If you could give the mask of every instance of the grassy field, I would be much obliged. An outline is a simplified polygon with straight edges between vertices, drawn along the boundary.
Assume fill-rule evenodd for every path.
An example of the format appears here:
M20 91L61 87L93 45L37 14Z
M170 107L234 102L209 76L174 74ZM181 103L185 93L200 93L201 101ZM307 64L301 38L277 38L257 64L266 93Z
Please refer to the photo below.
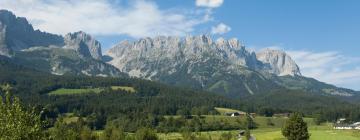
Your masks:
M99 88L80 89L69 89L62 88L55 90L50 92L50 93L47 94L50 95L75 95L87 93L99 93L103 90Z
M74 115L74 113L67 113L63 114L63 121L68 124L72 123L76 123L79 119L79 117Z
M48 95L77 95L91 93L95 93L97 94L104 90L104 88L92 88L76 89L71 89L62 88L49 92ZM114 90L124 90L133 93L135 92L135 89L133 87L123 86L111 86L111 89Z
M303 118L307 123L309 127L309 131L311 135L310 139L313 140L360 140L360 131L338 130L332 130L332 124L328 123L329 124L324 124L319 126L315 125L312 118ZM258 128L251 131L252 134L259 140L286 140L281 133L281 129L285 122L288 118L265 117L259 116L254 118L254 120L258 126ZM235 123L237 119L244 119L237 117L232 117L220 115L205 115L204 118L206 122L213 121L217 121L221 120L229 123L230 124ZM236 136L238 129L233 131L216 131L204 132L196 133L197 136L201 136L205 138L209 139L210 137L215 140L220 138L221 134L229 132ZM168 140L175 140L183 138L180 133L174 133L164 134L160 133L159 136L161 139ZM270 125L267 124L269 120L274 124ZM173 116L176 118L177 116Z
M310 127L309 131L311 135L309 140L360 140L360 137L359 132L348 130L332 130L331 128L323 129L315 130L317 129L311 129ZM260 128L251 131L252 135L256 137L257 140L287 140L282 136L280 128ZM201 132L196 134L197 136L201 136L207 138L211 138L214 140L220 139L221 134L229 132L234 136L239 132L237 131L212 131L208 132ZM172 133L166 134L160 133L159 136L161 139L168 140L174 140L181 139L182 137L180 133Z
M137 91L132 87L124 86L123 86L111 86L111 89L114 90L123 90L133 93Z
M225 108L215 107L215 110L221 114L223 115L223 114L231 112L241 112L241 111L233 109Z
M322 129L318 130L310 128L309 131L310 135L311 133L310 140L360 140L360 132L358 132L350 130L334 130L330 128L326 129ZM252 132L255 137L260 140L286 140L282 135L280 129L256 129L258 130L253 130Z
M312 118L304 118L308 125L309 131L311 135L310 140L360 140L360 131L344 130L332 130L332 124L330 123L323 124L319 126L315 125ZM287 118L283 118L267 117L257 116L254 120L258 125L258 129L251 130L252 135L256 137L257 140L286 140L281 133L281 129ZM195 136L202 137L208 139L216 140L220 139L221 134L230 132L234 136L234 140L239 130L233 130L231 131L220 131L198 132L194 132ZM230 124L231 123L235 123L237 119L244 119L237 117L232 117L220 115L205 115L201 117L207 121L220 121L218 120L226 121ZM182 138L181 133L168 133L166 134L162 133L158 133L159 138L162 140L181 140ZM275 125L268 126L266 122L270 119ZM96 131L96 134L100 135L103 131ZM171 116L176 118L181 116ZM170 117L169 115L165 118Z
M332 123L327 123L320 125L315 125L313 118L304 118L305 122L307 122L310 135L310 140L360 140L360 130L336 130L332 129ZM251 130L251 134L258 140L286 140L281 133L281 129L284 124L288 118L278 117L268 117L258 116L253 119L259 128ZM212 140L216 140L220 139L221 135L225 133L231 133L235 140L239 130L233 130L229 131L219 131L197 132L192 133L198 137ZM238 120L244 119L244 117L233 117L221 115L203 115L200 117L206 121L204 122L219 121L223 121L229 124L236 124ZM176 132L172 133L158 133L160 140L181 140L182 137L181 133ZM68 113L63 116L65 116L64 121L68 123L72 122L76 122L79 118L75 116L71 113ZM103 130L97 130L92 132L98 136L100 136L103 132ZM228 109L220 108L220 111L235 111ZM181 116L165 116L165 118L173 117L176 118ZM274 125L268 125L269 119Z

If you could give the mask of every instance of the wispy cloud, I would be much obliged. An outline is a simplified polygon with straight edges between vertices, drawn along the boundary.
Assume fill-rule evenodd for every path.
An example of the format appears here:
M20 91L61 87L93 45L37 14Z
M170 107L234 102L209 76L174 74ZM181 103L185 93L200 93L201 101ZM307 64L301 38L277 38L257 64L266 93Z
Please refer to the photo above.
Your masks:
M356 57L348 56L336 51L330 51L320 52L305 50L300 50L286 49L282 43L279 44L265 47L255 46L250 46L248 50L257 52L266 49L272 49L285 51L297 63L300 68L302 75L309 77L314 78L320 81L335 85L341 87L348 88L356 90L360 90L360 85L359 87L360 79L360 57Z
M360 90L359 84L360 82L360 57L353 57L347 56L335 51L324 52L302 51L291 50L287 52L296 62L299 66L303 75L314 78L327 83L334 84L341 87L351 88L353 89Z
M200 7L204 7L213 8L219 7L223 4L224 0L196 0L196 5Z
M185 12L185 10L167 10L159 9L156 3L151 1L139 0L131 1L129 7L120 6L115 0L57 0L53 1L43 0L0 0L0 9L7 9L13 11L16 15L28 18L35 28L54 33L61 34L82 30L97 35L127 35L138 38L139 37L159 35L184 35L194 31L195 26L208 22L211 18L210 12ZM212 6L214 6L214 2L210 2Z
M223 23L221 23L216 26L212 27L211 32L213 34L220 34L221 35L226 33L230 31L231 31L231 27L230 27L227 25Z

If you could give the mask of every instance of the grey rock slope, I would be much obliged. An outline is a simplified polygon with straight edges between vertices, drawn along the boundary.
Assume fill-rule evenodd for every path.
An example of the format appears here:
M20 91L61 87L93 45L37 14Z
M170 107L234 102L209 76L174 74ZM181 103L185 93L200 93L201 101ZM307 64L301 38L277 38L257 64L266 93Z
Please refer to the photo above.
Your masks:
M121 70L130 73L130 75L138 77L144 77L151 79L151 75L155 74L154 72L146 71L141 70L145 67L153 67L157 64L165 64L165 67L176 67L176 65L182 64L187 61L197 61L203 59L215 58L230 64L232 66L240 66L261 72L263 71L280 76L289 75L301 75L299 68L296 64L286 53L274 50L270 50L257 54L247 51L243 45L235 38L227 40L220 38L215 41L213 41L211 37L204 35L199 36L189 36L184 38L174 37L167 37L161 36L153 38L146 38L134 42L124 41L115 46L108 51L107 55L113 58L109 63L115 66ZM146 61L157 62L155 63L147 63ZM140 59L145 59L145 61L141 61Z
M121 76L125 76L126 74L120 72L117 68L102 61L101 47L100 43L87 34L83 32L69 33L65 38L61 36L39 31L40 30L34 30L32 26L25 18L17 17L9 11L4 10L0 10L0 54L11 58L14 63L19 63L23 65L37 69L42 71L60 75L65 74L87 75L92 76L112 76L116 77Z
M296 63L285 52L274 50L267 50L257 53L247 51L245 47L236 39L231 39L227 40L220 38L215 41L210 37L205 35L199 36L188 36L184 38L159 36L154 38L146 38L135 41L124 41L116 45L106 53L111 59L107 62L113 65L123 72L127 73L131 76L149 79L163 82L168 84L184 86L208 90L231 97L240 97L246 95L267 93L269 90L282 88L293 89L301 89L309 92L330 95L351 96L355 93L350 90L344 90L340 88L320 82L314 79L303 77Z
M259 61L257 61L255 53L249 53L240 43L237 39L225 40L221 38L214 42L209 36L203 35L199 36L189 36L185 38L175 37L167 37L161 36L154 38L147 38L134 42L124 41L115 46L108 51L107 55L113 58L109 63L124 71L128 72L132 76L150 78L158 72L162 71L166 71L171 67L169 73L175 72L177 66L184 64L185 62L194 63L204 63L204 64L212 59L216 59L228 63L231 65L236 65L245 67L254 68L258 66ZM166 70L152 71L145 71L149 68L166 68ZM190 74L192 71L192 67L196 65L191 64L188 70Z
M257 53L256 55L257 59L263 63L264 65L263 70L267 71L267 72L275 74L281 76L291 75L292 76L298 75L301 76L301 73L299 68L295 62L295 61L292 60L290 56L285 53L285 52L277 50L266 49L262 51Z
M70 49L65 49L57 47L31 47L33 48L26 49L19 52L14 56L12 58L16 63L32 68L39 70L57 75L71 74L74 75L80 75L97 76L106 77L110 76L115 77L123 77L127 75L122 73L118 69L112 66L101 61L90 58L84 58L77 53L77 52Z
M101 60L102 56L101 47L100 43L89 35L84 32L80 31L79 32L71 33L67 34L64 38L65 42L65 48L74 50L83 57L91 57L97 60Z
M4 55L5 56L10 57L12 53L11 54L11 49L7 46L6 39L6 29L5 25L0 22L0 55Z
M124 41L110 49L107 53L112 59L109 63L120 69L120 71L127 73L132 76L165 82L169 84L209 90L224 95L232 97L239 97L250 94L265 93L267 89L274 88L281 88L254 69L261 69L263 63L256 59L256 54L248 51L245 48L237 39L226 40L222 38L213 41L211 37L204 35L199 36L188 36L184 38L176 37L167 37L161 36L153 38L145 38L134 42Z
M56 35L44 32L42 32L38 30L34 30L31 24L30 25L26 19L21 17L17 17L12 13L9 11L4 10L0 10L0 22L2 27L1 34L6 36L5 37L5 42L9 50L16 51L29 48L33 46L45 46L54 45L61 46L64 44L63 37Z

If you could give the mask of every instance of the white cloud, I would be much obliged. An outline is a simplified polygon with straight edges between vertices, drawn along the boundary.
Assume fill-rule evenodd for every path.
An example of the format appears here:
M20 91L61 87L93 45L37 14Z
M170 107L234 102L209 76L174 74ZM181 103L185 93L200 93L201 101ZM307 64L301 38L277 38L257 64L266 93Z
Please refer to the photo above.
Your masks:
M296 62L299 66L303 75L305 76L314 78L327 83L333 84L339 86L353 89L360 90L358 83L360 83L360 57L351 57L343 55L337 52L323 52L301 51L286 51Z
M25 17L29 19L36 29L40 29L49 32L60 34L82 30L97 35L128 35L134 37L141 37L159 35L184 35L192 32L196 26L209 21L211 19L208 14L199 14L195 12L182 12L171 10L160 10L156 3L149 1L141 0L131 1L129 7L124 7L120 5L114 0L58 0L54 1L44 0L0 0L0 9L7 9L14 12L16 15Z
M230 27L227 25L223 23L219 23L221 24L216 25L218 26L212 27L211 32L213 34L224 34L230 31L231 31L231 27Z
M285 49L283 43L265 47L255 46L251 46L246 49L257 52L267 49L272 49L285 51L286 53L290 55L293 60L297 63L300 68L302 75L308 77L314 78L318 80L326 83L335 85L339 87L342 87L356 90L360 90L359 84L360 82L360 57L355 57L347 56L335 51L318 52L305 50L297 50Z
M202 7L215 8L221 6L223 4L224 0L196 0L196 6Z

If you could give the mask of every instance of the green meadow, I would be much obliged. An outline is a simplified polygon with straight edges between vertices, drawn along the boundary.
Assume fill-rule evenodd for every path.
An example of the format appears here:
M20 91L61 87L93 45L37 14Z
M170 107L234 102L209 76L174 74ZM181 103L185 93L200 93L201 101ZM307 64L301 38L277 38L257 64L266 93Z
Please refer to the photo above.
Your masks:
M360 140L360 131L350 130L333 130L331 126L331 124L324 124L320 126L311 126L309 127L309 131L311 135L309 140ZM250 131L255 136L257 140L287 140L282 136L281 132L281 128L263 128L261 127ZM237 136L238 130L233 130L231 131L215 131L194 133L195 135L210 139L216 140L220 139L221 135L221 134L230 132L233 136ZM159 135L160 139L169 140L177 140L182 138L182 137L181 133L170 133L166 134L162 133L157 134Z
M79 95L84 94L93 93L97 94L102 92L106 88L87 88L75 89L62 88L55 90L48 93L48 95ZM110 86L111 90L124 90L133 93L136 91L133 87L123 86Z
M111 86L111 89L114 90L123 90L133 93L137 91L132 87L124 86L123 86Z
M96 88L80 89L71 89L62 88L55 90L50 92L50 93L47 94L50 95L76 95L88 93L99 93L104 89Z
M350 130L334 130L331 123L327 123L320 125L315 125L313 118L304 118L304 120L308 125L309 132L311 135L309 140L360 140L360 131ZM281 133L281 129L285 122L286 122L287 118L281 117L267 117L259 116L254 118L255 123L256 123L258 128L250 131L255 136L257 140L286 140ZM207 122L216 121L220 121L225 122L230 125L235 125L236 121L244 119L244 117L233 117L221 115L203 115L202 118ZM232 130L230 131L220 131L198 132L193 133L199 137L216 140L220 138L222 134L230 132L235 137L240 130ZM166 134L162 133L158 133L160 138L166 140L177 140L182 138L181 133L170 133ZM220 113L238 111L236 110L229 109L223 108L216 108ZM176 118L181 116L172 116ZM167 118L171 116L166 116ZM268 123L271 122L271 125Z

